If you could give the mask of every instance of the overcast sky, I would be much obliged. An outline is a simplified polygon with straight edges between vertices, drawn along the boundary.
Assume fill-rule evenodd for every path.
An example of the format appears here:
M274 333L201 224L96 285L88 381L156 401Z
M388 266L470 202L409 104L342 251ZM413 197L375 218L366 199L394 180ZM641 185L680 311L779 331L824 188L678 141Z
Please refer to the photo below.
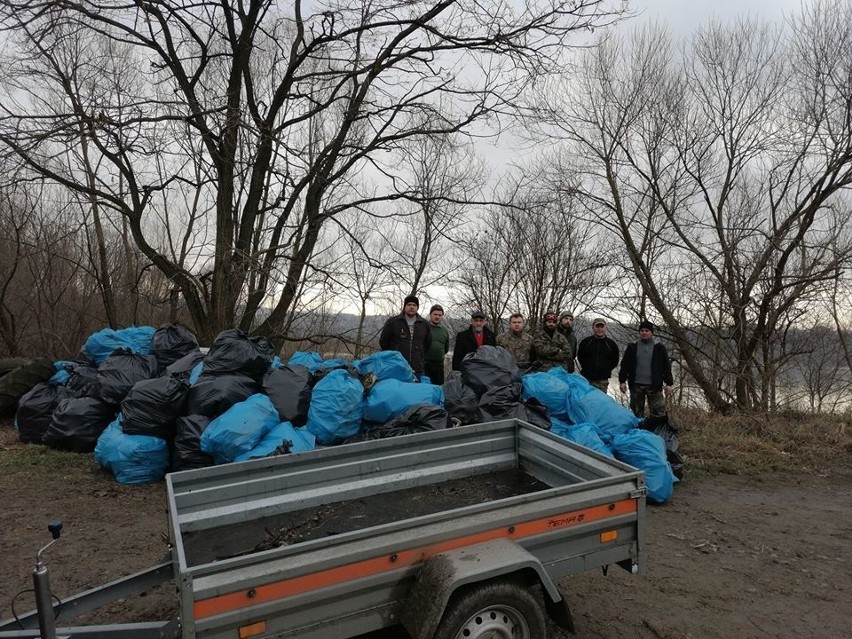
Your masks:
M758 17L774 21L797 11L801 5L802 0L630 0L631 9L642 12L640 20L658 20L669 25L673 35L681 36L690 34L696 26L715 16L723 21L741 15Z

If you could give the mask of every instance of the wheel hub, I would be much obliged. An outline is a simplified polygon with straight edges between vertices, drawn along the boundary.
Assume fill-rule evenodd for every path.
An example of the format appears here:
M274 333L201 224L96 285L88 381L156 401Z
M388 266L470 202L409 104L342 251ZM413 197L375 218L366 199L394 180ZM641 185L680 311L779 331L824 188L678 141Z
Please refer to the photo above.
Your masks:
M460 629L456 639L530 639L528 626L517 610L507 606L494 606L482 610L471 616Z

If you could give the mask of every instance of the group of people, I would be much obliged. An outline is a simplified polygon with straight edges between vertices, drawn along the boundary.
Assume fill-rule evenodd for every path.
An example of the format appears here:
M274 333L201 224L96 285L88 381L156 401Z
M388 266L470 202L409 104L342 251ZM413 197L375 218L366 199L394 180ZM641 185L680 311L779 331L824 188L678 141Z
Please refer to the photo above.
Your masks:
M456 334L453 346L452 370L459 370L465 356L486 345L503 347L512 355L520 367L544 371L559 365L572 374L578 364L579 371L593 386L606 393L612 372L619 364L620 350L616 342L607 335L607 322L601 316L592 320L592 333L578 342L573 328L574 318L572 313L545 312L540 329L532 334L525 329L525 317L517 312L509 317L509 330L497 335L487 326L485 314L479 309L471 313L469 327ZM387 320L380 337L380 347L384 350L396 350L402 354L420 379L425 374L435 385L444 383L444 359L450 348L450 334L443 325L444 309L438 304L431 306L427 321L419 313L419 299L412 294L405 298L402 313ZM630 408L638 416L644 416L646 403L652 416L666 415L665 396L671 393L673 381L669 357L665 346L654 338L655 326L649 321L642 321L638 328L638 340L627 345L621 358L618 376L621 393L630 392Z

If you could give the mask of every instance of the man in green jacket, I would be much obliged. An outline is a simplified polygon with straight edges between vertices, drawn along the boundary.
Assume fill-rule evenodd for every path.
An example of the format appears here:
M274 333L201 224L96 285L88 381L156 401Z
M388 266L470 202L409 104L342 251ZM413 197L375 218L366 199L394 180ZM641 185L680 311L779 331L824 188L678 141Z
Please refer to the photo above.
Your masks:
M431 346L425 357L425 372L432 383L440 385L444 383L444 360L449 348L450 338L447 329L442 324L444 313L442 306L436 304L431 307L429 317L429 323L432 339Z
M534 349L536 358L542 370L548 370L556 366L561 366L567 369L569 364L573 359L573 353L570 342L562 333L557 330L557 314L548 311L543 318L543 324L534 338Z

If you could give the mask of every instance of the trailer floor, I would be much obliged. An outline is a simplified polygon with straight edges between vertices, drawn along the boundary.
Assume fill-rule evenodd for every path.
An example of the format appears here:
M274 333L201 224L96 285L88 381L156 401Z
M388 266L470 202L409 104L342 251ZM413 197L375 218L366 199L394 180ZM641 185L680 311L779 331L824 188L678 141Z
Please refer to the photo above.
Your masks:
M183 541L189 565L194 566L236 556L244 555L284 545L290 545L365 528L544 490L550 487L519 469L509 469L340 502L331 503L248 522L186 534Z

